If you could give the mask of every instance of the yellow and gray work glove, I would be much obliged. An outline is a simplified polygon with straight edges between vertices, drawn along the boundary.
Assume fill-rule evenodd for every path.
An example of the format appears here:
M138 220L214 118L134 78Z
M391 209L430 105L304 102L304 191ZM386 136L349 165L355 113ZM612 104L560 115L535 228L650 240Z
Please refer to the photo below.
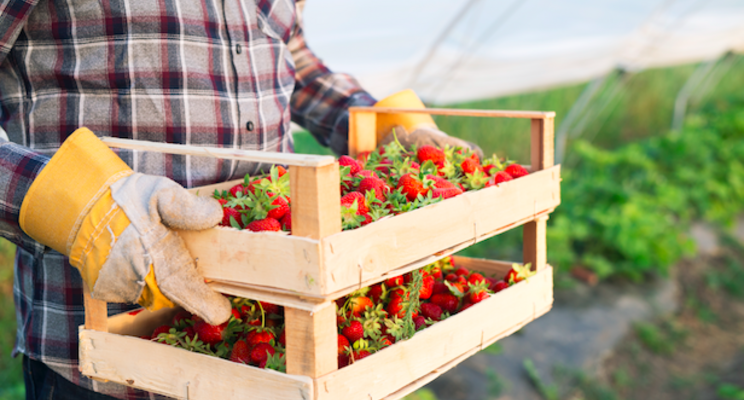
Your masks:
M198 230L213 227L222 219L222 208L215 199L195 196L173 181L167 178L134 173L118 156L86 128L80 128L67 139L34 181L23 201L19 221L22 229L34 239L69 257L71 264L79 270L94 299L120 303L138 303L152 310L174 306L174 302L205 319L209 324L219 324L227 320L231 314L229 300L208 287L197 272L195 263L180 237L170 229Z
M483 152L476 144L451 136L438 129L436 124L429 114L409 113L386 114L380 113L377 117L377 131L378 145L384 145L390 143L396 138L405 148L411 148L414 144L418 147L429 145L443 148L447 145L451 147L460 147L470 149L483 159ZM387 97L377 102L374 107L384 107L418 109L424 109L425 105L412 90L407 89Z

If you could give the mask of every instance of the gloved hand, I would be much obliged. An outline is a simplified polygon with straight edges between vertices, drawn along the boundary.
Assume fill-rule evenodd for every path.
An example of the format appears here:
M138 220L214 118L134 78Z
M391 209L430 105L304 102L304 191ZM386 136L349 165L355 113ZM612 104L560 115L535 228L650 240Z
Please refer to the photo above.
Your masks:
M385 145L393 141L397 138L398 142L406 148L411 148L414 144L418 148L425 145L430 145L443 148L447 145L451 147L460 147L469 149L478 155L479 159L483 160L483 152L481 148L475 144L455 137L450 136L443 132L435 128L425 127L419 128L410 133L406 131L405 127L400 125L393 128L395 135L392 130L386 135L378 145Z
M390 143L396 137L404 147L409 148L413 145L420 147L424 145L431 145L443 148L445 145L472 149L482 160L484 152L475 144L449 135L439 130L431 116L427 114L409 113L386 114L380 113L377 117L377 128L378 146ZM377 102L374 107L385 107L419 109L424 109L425 105L412 90L408 89L389 96ZM392 134L395 129L395 135Z
M81 127L67 139L34 181L23 201L20 214L20 226L32 238L68 256L71 264L79 270L93 298L109 302L138 303L152 310L174 306L173 301L213 325L225 322L231 314L229 300L208 287L196 270L195 263L180 237L169 228L200 230L212 227L221 221L223 212L218 202L211 198L194 196L171 179L135 173L89 130Z

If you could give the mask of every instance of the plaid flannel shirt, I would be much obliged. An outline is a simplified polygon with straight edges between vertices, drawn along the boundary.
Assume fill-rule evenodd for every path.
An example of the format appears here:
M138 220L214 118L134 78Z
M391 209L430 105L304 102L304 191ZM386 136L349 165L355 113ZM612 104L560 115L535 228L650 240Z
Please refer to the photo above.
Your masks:
M375 102L350 76L330 72L304 43L297 3L291 0L167 0L149 1L127 0L80 1L34 0L6 0L0 4L0 125L8 135L0 133L0 235L18 245L14 285L18 327L15 351L43 362L74 383L122 399L150 398L149 394L120 386L91 381L79 374L77 328L84 320L81 277L62 255L46 248L25 235L18 223L19 210L28 187L66 137L79 127L86 126L99 135L205 146L291 152L290 118L307 128L321 142L340 154L346 151L349 105L371 105ZM262 167L251 163L121 150L117 154L136 171L170 177L187 188L241 177ZM125 312L132 306L109 303L109 313ZM54 212L54 199L50 199L49 212Z

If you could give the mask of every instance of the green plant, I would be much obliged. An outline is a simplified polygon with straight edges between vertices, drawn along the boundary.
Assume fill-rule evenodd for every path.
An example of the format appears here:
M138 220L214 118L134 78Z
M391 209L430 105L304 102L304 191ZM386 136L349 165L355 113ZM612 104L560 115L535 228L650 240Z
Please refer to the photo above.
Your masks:
M664 320L657 324L645 322L640 322L634 325L634 328L638 338L643 344L647 348L652 352L657 354L666 355L672 354L678 346L682 344L687 336L687 332L683 329L673 320Z
M558 400L559 395L557 386L553 384L549 385L545 383L543 379L540 375L532 360L528 358L523 360L523 366L530 380L542 397L546 400Z
M735 385L729 384L722 384L718 386L717 393L721 398L728 400L744 400L744 388Z
M487 391L490 398L499 398L502 394L507 388L507 382L491 368L486 368L486 376L488 379Z

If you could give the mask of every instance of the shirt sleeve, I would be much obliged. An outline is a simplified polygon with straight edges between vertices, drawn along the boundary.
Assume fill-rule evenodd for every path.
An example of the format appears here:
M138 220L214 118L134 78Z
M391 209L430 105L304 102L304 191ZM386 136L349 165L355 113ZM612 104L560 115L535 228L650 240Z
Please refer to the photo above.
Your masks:
M19 217L21 205L26 194L34 179L48 162L49 157L37 153L26 147L12 143L0 137L0 237L7 239L35 255L41 254L44 250L44 246L31 238L22 231L19 224ZM51 203L54 199L50 199L50 213L54 207Z
M362 88L354 78L346 74L331 72L313 52L308 48L303 35L302 24L302 9L305 1L297 1L297 22L292 36L289 42L289 47L294 59L296 71L295 75L296 81L295 89L291 98L291 110L292 120L310 131L320 144L330 147L336 154L348 154L348 108L352 106L371 106L377 101Z

